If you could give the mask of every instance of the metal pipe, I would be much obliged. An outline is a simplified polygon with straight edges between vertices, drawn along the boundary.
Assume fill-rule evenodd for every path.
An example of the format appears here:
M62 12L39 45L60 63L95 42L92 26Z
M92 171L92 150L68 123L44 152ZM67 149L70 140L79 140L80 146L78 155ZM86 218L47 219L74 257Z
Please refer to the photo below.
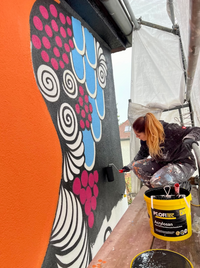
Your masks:
M173 107L173 108L163 110L163 112L175 110L183 108L189 107L189 106L188 102L187 104L185 104Z
M188 62L187 77L187 85L186 100L189 101L193 83L193 82L197 64L199 54L200 44L200 0L190 0L191 9L190 22L190 31L189 50Z
M167 8L168 14L171 20L173 25L175 25L175 20L174 9L173 0L167 0Z
M194 120L193 111L190 100L188 101L190 113L191 123L191 125L194 126Z
M129 13L131 18L134 25L134 29L137 30L139 30L141 27L138 23L137 19L136 19L132 9L128 0L123 0L126 7Z
M181 122L182 127L184 125L182 113L181 108L178 109L179 113L179 115Z
M193 143L192 146L193 149L195 154L198 166L200 169L200 151L199 146L195 143Z
M158 29L164 31L169 32L174 34L179 35L179 32L177 28L174 29L162 26L155 24L145 21L143 21L140 17L138 20L138 23L146 26Z

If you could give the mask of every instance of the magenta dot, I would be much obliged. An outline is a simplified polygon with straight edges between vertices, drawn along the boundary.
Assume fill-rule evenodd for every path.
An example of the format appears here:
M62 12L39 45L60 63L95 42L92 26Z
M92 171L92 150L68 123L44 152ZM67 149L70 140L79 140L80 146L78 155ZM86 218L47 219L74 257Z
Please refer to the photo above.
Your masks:
M83 109L81 112L81 115L84 119L85 117L85 111Z
M97 205L96 197L94 195L91 199L91 204L92 210L95 210Z
M91 229L93 227L94 223L94 216L93 212L91 212L88 217L88 225Z
M34 16L33 19L34 26L37 27L35 28L41 31L43 30L43 26L42 21L38 18L40 17Z
M71 25L71 20L69 16L68 17L67 15L66 20L69 25Z
M47 37L43 37L42 40L43 44L46 49L50 49L51 47L51 45Z
M54 31L58 32L58 26L55 20L52 20L51 23L51 25Z
M85 170L84 170L81 175L81 182L83 187L86 187L88 184L88 172Z
M48 36L51 37L53 36L53 33L49 25L46 25L45 28L45 30Z
M75 107L76 113L79 114L80 112L80 108L79 104L76 104Z
M60 60L59 63L61 68L63 69L65 66L63 62L63 61Z
M66 22L65 16L61 13L59 13L59 17L62 24L65 24Z
M91 210L91 206L90 201L87 200L85 204L85 212L87 216L90 214Z
M99 192L98 188L96 184L94 184L93 191L95 197L97 197L99 193Z
M50 10L51 14L55 17L57 17L58 14L57 11L56 7L52 4L50 6Z
M92 196L92 192L90 187L88 186L86 189L86 194L87 200L90 200Z
M74 45L72 40L70 38L69 43L70 47L73 48L74 48Z
M89 175L89 186L92 188L94 185L94 176L91 172Z
M72 32L70 28L69 29L68 27L67 32L70 37L72 36Z
M66 52L70 52L70 48L68 44L65 43L64 45Z
M41 53L42 60L43 59L45 62L49 62L49 56L46 51L43 50Z
M97 170L95 170L93 174L94 175L94 179L95 183L98 183L99 177Z
M84 95L84 90L81 85L80 87L79 85L79 91L82 96Z
M88 110L88 105L85 105L84 108L85 108L85 112L88 113L89 109Z
M63 27L60 27L60 33L64 39L65 37L66 39L66 32Z
M87 119L85 123L87 128L91 127L90 126L90 124L88 120Z
M69 59L67 55L65 54L67 53L63 53L62 57L64 62L67 64L69 63Z
M89 102L88 95L84 95L86 96L83 98L85 98L85 102L88 103Z
M47 9L43 6L41 4L39 8L40 12L45 19L48 19L49 15Z
M86 201L86 190L82 188L80 191L80 201L82 205L84 205Z
M85 128L85 124L83 120L81 118L80 123L80 125L83 130Z
M52 58L51 61L51 63L54 69L57 70L58 70L58 66L59 67L57 60L56 62L56 59Z
M55 55L55 56L60 57L60 53L57 47L54 47L53 51Z
M92 122L92 118L90 114L88 114L88 118L89 122Z
M79 195L81 190L81 183L79 178L78 177L76 178L75 179L73 183L73 190L74 194Z
M89 110L91 114L93 110L93 108L91 104L90 103L89 106Z
M41 42L38 36L34 35L32 35L32 42L35 47L35 48L40 49L41 47Z
M58 36L56 36L55 39L56 42L59 47L62 47L62 41L60 37Z
M82 97L79 97L79 102L80 106L83 106L83 101Z

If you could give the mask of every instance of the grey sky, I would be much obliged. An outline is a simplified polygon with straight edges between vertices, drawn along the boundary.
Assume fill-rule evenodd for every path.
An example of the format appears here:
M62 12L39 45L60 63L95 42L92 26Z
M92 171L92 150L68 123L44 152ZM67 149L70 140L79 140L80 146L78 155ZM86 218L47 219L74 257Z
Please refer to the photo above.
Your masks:
M116 97L117 109L118 109L119 123L120 124L127 120L128 119L127 115L128 109L128 101L130 98L131 75L131 58L132 48L129 48L124 51L115 53L112 54L112 59L113 69L114 81Z

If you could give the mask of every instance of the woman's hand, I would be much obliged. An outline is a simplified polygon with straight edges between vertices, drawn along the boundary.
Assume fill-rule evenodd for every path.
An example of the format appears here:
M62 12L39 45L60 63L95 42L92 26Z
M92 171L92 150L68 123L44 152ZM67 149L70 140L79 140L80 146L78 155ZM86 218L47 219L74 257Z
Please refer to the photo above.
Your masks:
M192 139L187 138L183 140L183 143L186 148L190 151L192 148L192 144L195 143L198 145L198 141L197 143L196 141Z
M119 173L128 172L130 171L129 167L125 166L123 168L119 170Z

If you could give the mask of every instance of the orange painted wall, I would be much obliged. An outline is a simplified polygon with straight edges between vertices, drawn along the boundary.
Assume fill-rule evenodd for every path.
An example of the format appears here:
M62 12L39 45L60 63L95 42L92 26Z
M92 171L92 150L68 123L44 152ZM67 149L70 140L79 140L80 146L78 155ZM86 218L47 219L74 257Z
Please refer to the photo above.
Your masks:
M34 0L22 0L18 1L11 0L7 1L1 1L0 32L0 108L0 209L0 264L1 268L40 268L42 264L47 248L57 205L61 175L62 161L62 156L59 141L49 113L36 84L33 72L30 48L30 37L29 16Z

